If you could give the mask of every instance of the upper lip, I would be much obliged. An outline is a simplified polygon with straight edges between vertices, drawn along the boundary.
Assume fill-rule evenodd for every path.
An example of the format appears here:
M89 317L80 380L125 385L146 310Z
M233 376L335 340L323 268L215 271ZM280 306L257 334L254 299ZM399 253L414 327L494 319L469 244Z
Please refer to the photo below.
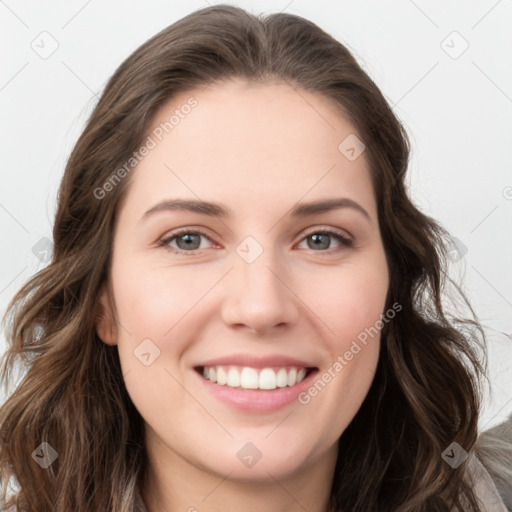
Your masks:
M258 368L279 367L290 366L309 368L316 368L316 366L306 361L301 360L282 355L269 355L264 357L245 354L234 354L231 355L208 360L196 365L202 367L223 366L227 366L231 365Z

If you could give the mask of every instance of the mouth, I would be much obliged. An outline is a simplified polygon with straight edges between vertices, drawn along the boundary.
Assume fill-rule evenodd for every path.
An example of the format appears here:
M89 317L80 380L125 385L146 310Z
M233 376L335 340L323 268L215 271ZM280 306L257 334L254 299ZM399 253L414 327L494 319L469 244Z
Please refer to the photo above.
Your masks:
M319 368L313 364L313 360L303 360L281 354L254 355L250 354L238 353L203 361L193 367L193 372L197 377L199 388L206 392L205 398L209 397L245 414L263 414L276 412L297 402L298 396L311 386Z
M303 381L318 369L315 367L309 367L289 366L256 368L247 366L225 365L213 365L211 366L197 366L193 369L204 379L219 386L249 390L273 391L285 388L293 388Z

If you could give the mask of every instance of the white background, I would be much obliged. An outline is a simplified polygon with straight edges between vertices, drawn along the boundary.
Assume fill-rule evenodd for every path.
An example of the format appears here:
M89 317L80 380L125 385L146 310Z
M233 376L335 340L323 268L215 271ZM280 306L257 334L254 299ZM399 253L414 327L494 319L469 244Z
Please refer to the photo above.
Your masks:
M468 248L465 256L449 267L462 283L481 321L489 328L492 396L488 397L479 428L486 429L504 420L512 411L512 88L512 1L365 1L229 1L254 13L284 11L308 18L346 45L380 88L411 135L412 155L408 181L414 202L426 213L434 217ZM0 146L1 178L0 201L0 311L3 315L8 302L25 281L45 264L32 251L44 236L50 240L59 182L68 156L108 78L127 56L148 38L185 15L209 4L205 2L68 0L48 2L0 0L1 73L0 78ZM5 337L1 335L0 352L5 352ZM50 50L59 45L51 55L39 55Z

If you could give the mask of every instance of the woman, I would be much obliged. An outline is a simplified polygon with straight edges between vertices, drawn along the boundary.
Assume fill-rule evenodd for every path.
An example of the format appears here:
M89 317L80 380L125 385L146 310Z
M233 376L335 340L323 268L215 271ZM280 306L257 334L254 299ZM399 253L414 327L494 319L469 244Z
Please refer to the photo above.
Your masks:
M413 511L484 510L470 467L483 471L474 454L484 363L484 332L476 321L446 317L441 301L445 278L447 232L411 204L404 183L409 153L408 137L378 89L343 46L313 24L297 16L278 14L260 19L236 7L218 5L195 12L162 31L132 54L112 76L68 162L61 186L54 230L54 260L18 293L11 304L10 348L4 359L4 380L21 357L28 368L25 379L0 410L2 482L14 477L20 487L10 504L27 511L141 511L208 510Z

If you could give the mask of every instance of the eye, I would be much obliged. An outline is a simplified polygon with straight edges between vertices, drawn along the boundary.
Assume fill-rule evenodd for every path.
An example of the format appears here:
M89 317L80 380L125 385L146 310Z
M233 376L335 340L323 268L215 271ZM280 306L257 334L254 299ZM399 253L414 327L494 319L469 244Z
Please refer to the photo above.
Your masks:
M194 252L201 249L201 237L211 241L209 237L200 231L191 230L187 228L170 233L170 236L165 237L158 242L158 246L163 246L173 252L180 254L190 253L194 254ZM170 245L175 241L178 247L176 248Z
M329 229L318 229L307 234L303 241L306 241L308 248L328 254L334 253L349 247L353 247L353 240L347 237L340 231ZM339 241L339 247L330 248L331 242L333 238ZM323 250L328 249L330 250Z

